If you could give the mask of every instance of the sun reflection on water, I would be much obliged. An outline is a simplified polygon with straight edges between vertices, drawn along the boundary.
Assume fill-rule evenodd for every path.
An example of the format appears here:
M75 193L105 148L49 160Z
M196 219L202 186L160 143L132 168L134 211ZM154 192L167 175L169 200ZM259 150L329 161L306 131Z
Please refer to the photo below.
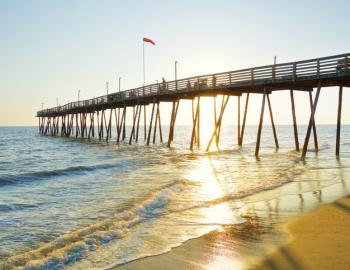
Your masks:
M220 163L214 162L209 157L205 156L200 159L185 175L186 179L198 184L198 188L193 196L193 201L200 201L205 207L199 208L201 219L200 217L200 222L205 224L212 225L218 228L222 225L227 224L236 224L244 221L234 212L229 203L222 200L227 195L220 184L224 179L222 174L216 174L215 172L220 169Z

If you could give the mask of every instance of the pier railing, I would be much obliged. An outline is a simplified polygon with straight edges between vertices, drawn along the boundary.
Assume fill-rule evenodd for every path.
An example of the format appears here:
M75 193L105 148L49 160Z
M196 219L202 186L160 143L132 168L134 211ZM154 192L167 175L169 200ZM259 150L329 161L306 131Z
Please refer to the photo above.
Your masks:
M140 87L120 92L113 93L95 98L81 101L72 102L65 105L39 111L36 116L45 116L51 114L58 114L67 112L81 108L90 108L95 106L116 104L145 97L150 97L195 91L205 91L219 89L229 89L243 87L253 87L278 83L304 81L310 80L350 76L350 53L340 55L301 61L264 66L225 72L192 77L178 80L158 83Z

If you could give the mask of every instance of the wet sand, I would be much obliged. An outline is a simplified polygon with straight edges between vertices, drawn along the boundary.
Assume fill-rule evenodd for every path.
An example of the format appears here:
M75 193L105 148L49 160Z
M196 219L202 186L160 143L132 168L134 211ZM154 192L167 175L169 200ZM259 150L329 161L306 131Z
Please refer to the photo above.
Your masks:
M251 269L344 269L349 269L350 263L350 236L349 232L350 224L350 196L347 196L333 203L322 206L320 209L314 212L300 217L287 224L286 229L290 235L290 239L288 243L281 247L271 254L259 265Z
M203 269L244 269L249 262L257 260L255 258L262 255L258 253L261 248L251 249L252 245L255 246L262 245L265 235L271 235L272 229L261 226L258 221L247 217L247 222L243 224L232 226L227 226L198 238L187 241L182 245L173 249L169 252L156 256L152 256L138 260L132 262L118 267L116 269L126 270L137 269L188 269L192 270Z
M348 231L350 227L350 195L331 203L325 204L313 212L299 215L280 223L272 222L266 222L266 219L255 216L245 216L247 222L241 225L227 226L196 239L192 239L164 254L149 257L134 261L116 268L121 270L132 269L224 269L268 269L272 270L277 269L349 269L350 261L350 235Z

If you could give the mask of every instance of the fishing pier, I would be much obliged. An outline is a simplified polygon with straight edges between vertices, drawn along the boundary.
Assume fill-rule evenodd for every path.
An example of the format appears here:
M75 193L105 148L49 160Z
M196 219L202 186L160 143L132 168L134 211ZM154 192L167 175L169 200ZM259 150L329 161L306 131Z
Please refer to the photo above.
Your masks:
M336 141L336 156L339 156L340 148L341 115L342 107L342 95L344 87L350 87L350 53L338 55L301 61L277 64L193 77L143 86L138 88L122 91L91 99L72 102L65 105L38 111L39 125L39 134L46 135L67 137L96 138L108 141L112 140L112 122L114 117L116 130L116 142L128 140L129 144L137 141L141 138L140 123L143 127L144 139L149 146L151 140L155 143L157 128L159 131L160 141L163 142L159 104L163 102L171 102L172 106L167 143L169 148L174 138L174 129L180 101L186 99L192 100L192 131L189 143L191 151L195 146L200 147L200 97L213 97L214 130L206 147L207 152L213 143L219 146L222 120L229 98L238 98L237 119L238 145L243 146L243 141L250 95L257 94L262 96L260 117L256 140L255 157L259 156L260 143L264 112L267 102L276 149L279 148L278 139L273 117L270 95L276 91L289 90L296 152L302 150L301 158L305 159L310 138L312 132L316 151L318 150L317 133L316 124L314 119L321 90L325 87L339 87ZM304 91L309 101L311 110L307 130L302 149L300 149L295 109L294 91ZM132 108L132 128L130 134L126 135L126 114L128 108ZM245 96L243 119L241 119L241 96ZM218 114L216 98L219 94L223 95ZM146 106L152 106L151 113L148 120L146 113ZM316 90L315 97L311 94Z

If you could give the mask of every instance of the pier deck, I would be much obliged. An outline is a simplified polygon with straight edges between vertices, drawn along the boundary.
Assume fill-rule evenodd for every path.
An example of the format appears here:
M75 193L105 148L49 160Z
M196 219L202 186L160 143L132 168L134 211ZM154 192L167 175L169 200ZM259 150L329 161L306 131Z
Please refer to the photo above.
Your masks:
M222 103L220 112L218 116L212 138L208 145L207 150L209 149L212 140L216 138L217 146L221 125L221 119L230 96L237 96L239 100L241 94L247 94L242 130L240 128L240 111L238 112L239 118L238 123L239 129L238 144L242 145L246 114L250 94L263 94L263 100L257 139L256 156L258 156L260 144L260 138L265 102L267 98L277 149L279 146L273 120L272 110L269 95L274 91L287 90L291 92L294 133L296 141L296 150L299 150L295 113L293 91L309 91L311 112L308 130L305 140L302 157L305 157L310 134L313 128L315 142L317 146L317 137L314 116L321 87L339 86L338 123L337 133L340 132L341 103L343 87L350 87L350 53L307 60L294 62L271 65L193 77L143 86L137 88L110 94L91 99L72 102L65 105L42 110L37 112L39 119L39 129L41 133L54 135L58 134L59 117L62 121L61 136L68 136L72 133L74 116L76 116L76 134L87 135L86 116L90 113L90 122L89 139L90 131L94 137L94 114L102 111L100 123L98 127L99 137L103 136L103 121L106 127L107 139L111 129L112 110L118 109L118 115L116 114L117 121L124 118L122 139L125 139L125 116L127 107L136 107L136 112L133 116L133 130L139 128L141 106L153 104L150 127L151 132L155 103L157 105L154 131L160 118L159 102L173 102L173 108L170 125L170 133L173 133L177 113L178 103L181 99L198 99L195 114L193 108L193 129L190 148L193 149L193 143L198 142L200 137L199 130L200 108L199 101L201 96L211 96L215 98L218 95L228 96L226 101ZM106 121L104 111L111 109L109 125ZM317 90L315 100L312 99L311 93L315 87ZM117 122L117 132L121 133L121 124ZM173 134L169 134L168 146L173 139ZM337 141L337 155L339 155L339 141ZM80 128L78 124L78 114L80 118ZM124 110L120 117L120 109ZM143 123L146 129L146 119ZM150 137L146 139L148 145ZM144 120L146 118L144 107ZM135 139L135 134L130 135ZM159 123L160 132L161 136L161 127Z

